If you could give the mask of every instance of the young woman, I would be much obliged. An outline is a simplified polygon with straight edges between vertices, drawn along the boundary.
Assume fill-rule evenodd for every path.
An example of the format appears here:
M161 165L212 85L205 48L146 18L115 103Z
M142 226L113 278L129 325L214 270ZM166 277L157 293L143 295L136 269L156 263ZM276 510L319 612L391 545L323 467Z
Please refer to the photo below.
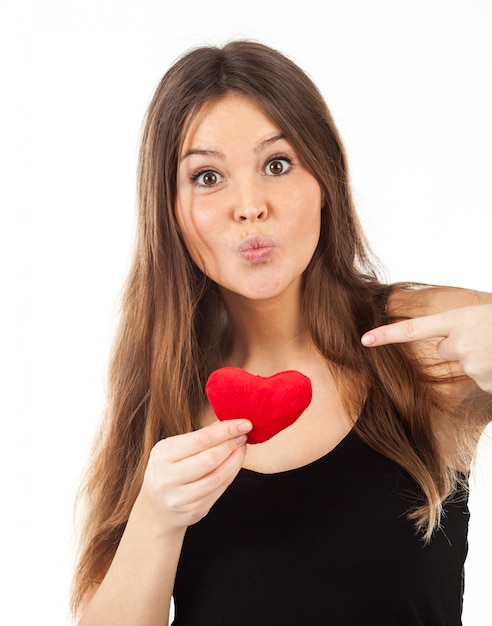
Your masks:
M83 626L163 625L168 623L170 602L175 597L175 625L279 626L460 624L467 528L466 479L477 441L491 415L492 369L492 296L460 289L381 283L355 214L343 147L326 105L310 79L283 55L258 43L232 42L222 48L206 47L189 52L166 73L150 104L140 153L138 238L111 366L108 408L82 492L86 512L72 605ZM246 418L218 422L203 392L209 374L222 366L234 366L265 377L284 370L298 370L312 379L313 402L294 424L261 445L245 444L252 425Z

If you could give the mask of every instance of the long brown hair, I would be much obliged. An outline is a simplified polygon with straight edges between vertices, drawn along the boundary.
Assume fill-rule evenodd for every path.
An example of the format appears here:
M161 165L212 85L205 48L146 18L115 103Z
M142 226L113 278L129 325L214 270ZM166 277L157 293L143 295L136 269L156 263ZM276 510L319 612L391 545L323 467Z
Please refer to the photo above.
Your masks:
M80 494L85 511L79 561L74 580L72 606L76 612L92 583L100 581L111 561L140 488L150 451L159 439L196 428L204 400L204 383L212 370L219 367L228 338L226 313L217 288L194 264L183 243L174 214L178 157L187 127L204 103L236 91L257 101L297 151L302 162L320 183L325 201L319 243L304 276L303 298L305 318L315 343L338 378L355 421L361 407L361 395L349 396L348 388L364 389L364 410L354 425L362 438L411 474L422 490L422 501L412 515L429 538L439 519L440 505L453 489L455 477L439 453L430 419L443 406L427 375L404 347L394 346L368 350L361 346L360 336L374 326L390 321L385 310L390 288L381 282L354 210L344 149L327 106L311 79L284 55L258 43L240 41L217 47L196 48L178 60L162 79L149 106L141 143L138 183L139 217L135 253L122 304L121 317L110 366L107 409Z

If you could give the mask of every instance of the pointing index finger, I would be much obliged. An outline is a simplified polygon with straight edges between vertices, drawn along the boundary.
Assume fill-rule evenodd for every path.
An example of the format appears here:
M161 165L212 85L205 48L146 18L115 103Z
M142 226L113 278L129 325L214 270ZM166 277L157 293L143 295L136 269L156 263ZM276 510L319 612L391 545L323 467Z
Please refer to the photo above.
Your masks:
M364 334L361 340L363 346L372 347L396 343L404 343L435 338L441 338L448 337L451 331L453 322L456 318L456 313L454 310L427 316L414 318L378 327Z

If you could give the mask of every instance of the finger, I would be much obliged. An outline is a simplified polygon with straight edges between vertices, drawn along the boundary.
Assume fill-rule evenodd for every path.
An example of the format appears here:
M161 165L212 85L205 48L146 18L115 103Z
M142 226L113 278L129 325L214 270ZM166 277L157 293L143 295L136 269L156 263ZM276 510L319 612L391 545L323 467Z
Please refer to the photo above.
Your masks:
M435 348L437 354L442 360L449 361L459 361L463 358L463 354L459 350L459 349L451 339L447 338L442 338L437 344Z
M183 525L188 526L195 523L204 517L236 477L244 461L245 447L237 448L235 452L229 456L217 470L197 481L181 486L179 490L174 490L167 500L167 505L169 509L179 514L182 520Z
M197 479L182 486L179 497L183 506L197 502L201 500L210 499L214 501L223 493L234 479L241 468L245 453L245 445L241 448L237 448L213 471Z
M251 430L253 426L249 420L241 419L236 420L218 421L213 424L192 432L167 438L158 443L155 450L169 462L175 463L201 453L206 450L214 447L228 440L234 440L243 436Z
M456 310L441 313L428 316L415 318L391 324L378 327L364 334L361 340L362 344L368 347L378 346L396 343L405 343L435 338L443 338L448 337L459 315Z
M243 434L233 438L230 438L212 447L204 450L199 453L186 458L173 465L172 473L178 475L180 484L186 484L195 482L216 472L219 468L225 464L229 458L237 452L238 448L244 448L247 440L247 436Z

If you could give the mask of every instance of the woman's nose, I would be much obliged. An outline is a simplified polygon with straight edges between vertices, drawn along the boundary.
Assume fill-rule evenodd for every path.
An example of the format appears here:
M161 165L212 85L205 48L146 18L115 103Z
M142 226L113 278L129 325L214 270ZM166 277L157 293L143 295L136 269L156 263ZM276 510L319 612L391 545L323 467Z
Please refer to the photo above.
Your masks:
M244 185L238 192L235 198L235 203L234 216L237 221L254 221L267 219L268 211L266 200L258 187L253 185Z
M248 206L236 211L236 218L240 221L252 221L261 220L265 219L266 215L266 208L261 208L252 206Z

